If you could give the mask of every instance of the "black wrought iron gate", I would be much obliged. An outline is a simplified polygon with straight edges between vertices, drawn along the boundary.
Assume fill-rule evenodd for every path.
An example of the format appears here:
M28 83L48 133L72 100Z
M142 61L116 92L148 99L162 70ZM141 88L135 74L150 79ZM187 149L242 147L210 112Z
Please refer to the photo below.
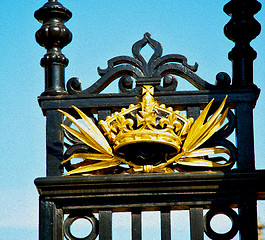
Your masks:
M112 239L112 212L131 212L132 224L132 240L141 239L141 211L160 211L161 223L161 239L166 240L171 239L170 215L172 210L190 210L190 235L192 240L203 240L206 233L210 239L231 239L239 232L241 240L257 240L257 200L265 200L265 171L255 169L253 134L253 109L258 98L259 90L253 83L253 61L256 57L256 53L249 44L260 32L260 24L252 17L261 9L261 4L254 0L233 0L225 5L224 11L233 17L225 27L225 35L236 43L229 55L233 68L232 82L226 73L217 74L215 86L196 75L197 64L189 65L185 56L177 54L163 56L161 44L153 39L149 33L145 33L143 38L134 44L132 50L134 57L122 56L109 60L107 69L99 69L100 79L87 89L81 90L80 80L76 78L69 79L65 90L64 70L68 63L67 58L61 53L61 49L71 42L71 33L63 24L71 18L71 12L56 1L49 1L41 8L35 12L35 17L43 24L36 34L36 39L39 44L47 49L47 54L42 58L41 63L45 70L45 90L38 99L46 119L47 176L34 180L40 195L40 215L39 236L40 240L63 239L78 239L71 232L71 225L76 219L84 218L90 221L93 227L91 233L85 239L95 239L98 235L100 240ZM180 165L181 172L164 173L118 174L121 168L112 169L92 175L61 176L65 168L68 172L73 169L69 164L61 165L62 161L75 153L86 151L86 146L62 128L61 123L70 126L70 122L64 119L63 114L56 110L61 109L77 117L72 108L73 104L97 122L133 104L137 104L141 99L141 88L146 85L154 87L154 99L161 104L185 112L187 116L196 119L211 99L215 98L213 106L215 110L228 94L226 105L229 109L225 126L216 132L208 143L212 146L221 146L229 152L229 159L224 159L228 167L186 166ZM216 233L210 226L211 219L218 214L223 214L231 218L232 228L226 233ZM177 81L176 76L185 79L199 90L193 91L176 91ZM116 79L118 79L120 94L98 94ZM140 51L147 44L153 47L154 53L150 60L142 57ZM226 138L235 130L236 146ZM207 210L206 215L202 210ZM151 171L145 168L145 172ZM236 167L232 167L236 162Z

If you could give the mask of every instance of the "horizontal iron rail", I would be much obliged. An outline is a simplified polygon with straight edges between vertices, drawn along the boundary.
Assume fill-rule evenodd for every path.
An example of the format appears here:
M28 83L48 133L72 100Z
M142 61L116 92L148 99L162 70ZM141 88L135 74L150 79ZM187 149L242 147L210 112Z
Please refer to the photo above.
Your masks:
M259 95L259 89L226 89L224 90L212 90L190 91L168 92L160 92L155 94L155 98L158 102L167 105L165 106L177 107L181 110L185 110L187 105L195 105L199 104L203 108L210 100L214 98L217 103L222 101L226 95L230 95L226 102L233 108L235 103L249 102L253 103L253 108L256 102ZM131 104L136 104L140 100L140 96L133 95L120 93L121 94L93 94L86 96L72 95L50 96L40 96L38 99L41 107L45 114L46 110L63 109L71 108L73 105L82 108L100 109L109 108L119 109L123 107L127 107Z
M111 209L114 211L127 211L131 208L137 207L143 210L158 210L162 207L171 207L171 209L188 209L191 207L199 206L207 208L216 204L225 204L233 207L237 207L242 197L253 196L253 194L260 200L265 199L265 170L259 170L252 172L242 172L234 171L227 173L210 171L206 172L177 173L171 174L152 174L130 175L67 176L36 178L35 183L40 195L43 200L50 201L60 204L64 210L70 209L89 208L97 211L101 209Z

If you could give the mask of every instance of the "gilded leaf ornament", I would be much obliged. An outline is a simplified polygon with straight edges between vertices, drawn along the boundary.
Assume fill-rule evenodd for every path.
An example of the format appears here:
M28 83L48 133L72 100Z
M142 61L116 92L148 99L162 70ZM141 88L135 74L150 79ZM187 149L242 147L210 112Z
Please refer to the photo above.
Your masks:
M85 125L64 111L58 110L62 113L76 126L77 130L66 125L62 124L63 128L92 149L88 152L78 152L73 154L61 163L64 164L75 158L84 159L82 162L71 165L72 169L64 174L96 174L103 173L110 169L113 171L119 169L118 173L168 173L176 171L182 171L187 166L195 168L216 169L231 167L235 163L224 158L212 158L208 157L220 154L230 156L230 151L224 147L217 146L209 147L204 145L223 124L227 116L228 108L224 110L227 96L225 98L217 109L206 122L206 119L214 100L212 99L199 116L195 122L192 118L187 119L185 115L180 115L179 111L175 111L171 108L166 108L166 106L155 101L153 97L153 86L143 86L142 96L142 100L135 105L131 105L127 108L123 108L120 112L114 113L113 116L108 116L105 121L100 120L101 132L94 122L79 109L73 106L85 124Z

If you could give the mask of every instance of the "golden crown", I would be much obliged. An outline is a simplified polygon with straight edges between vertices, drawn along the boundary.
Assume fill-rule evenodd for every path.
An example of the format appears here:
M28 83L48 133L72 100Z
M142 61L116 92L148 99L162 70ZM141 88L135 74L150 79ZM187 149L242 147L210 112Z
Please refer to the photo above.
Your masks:
M61 163L63 164L69 161L73 158L83 158L84 161L70 166L74 169L65 174L88 173L97 173L97 171L130 173L149 172L173 172L176 170L182 170L186 167L226 168L230 168L234 165L234 160L230 153L229 148L217 146L200 148L223 124L228 114L228 108L223 111L227 96L218 108L207 121L205 121L213 101L213 98L206 106L194 123L192 118L187 119L185 115L180 115L180 111L173 111L173 109L155 101L153 97L154 90L152 86L143 86L142 100L135 105L131 105L127 108L115 113L104 121L99 122L103 130L109 141L106 140L102 133L89 117L76 107L72 106L78 113L86 125L84 125L68 113L60 110L78 129L75 129L63 124L63 128L92 149L88 152L78 152L74 153L68 158ZM204 157L216 154L227 154L230 158L217 157L212 160Z
M118 153L122 153L122 147L132 144L139 143L158 143L173 147L173 151L178 153L181 149L182 143L194 120L191 118L187 119L185 115L180 115L180 111L175 111L170 107L167 108L164 104L160 104L153 99L154 89L152 86L143 86L142 96L142 100L135 105L131 104L128 108L124 108L119 112L115 112L113 116L108 116L104 122L102 119L99 123L113 147L114 151Z

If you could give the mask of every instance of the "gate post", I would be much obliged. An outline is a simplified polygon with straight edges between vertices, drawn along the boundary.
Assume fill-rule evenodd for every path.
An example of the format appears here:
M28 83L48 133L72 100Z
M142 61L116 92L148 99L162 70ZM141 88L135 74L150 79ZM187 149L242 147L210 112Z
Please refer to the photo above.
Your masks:
M258 1L254 0L232 0L224 6L224 12L230 16L231 16L231 20L227 24L224 29L224 32L227 38L235 42L235 46L229 54L228 57L232 62L233 71L232 84L233 88L246 88L253 87L253 62L257 55L255 50L250 46L250 42L256 37L258 36L261 30L261 27L258 21L254 18L254 14L256 14L261 9L261 5Z
M65 27L64 23L71 19L72 13L55 0L50 0L34 13L34 17L44 25L35 33L36 40L41 46L46 48L47 52L41 60L40 64L45 69L45 91L40 95L46 97L58 95L65 95L68 93L65 89L65 68L68 64L68 60L61 51L62 48L70 43L72 39L72 35L68 28ZM62 174L61 163L63 156L63 131L60 125L63 121L63 118L57 110L52 109L52 110L43 111L46 116L46 176L59 176ZM63 239L63 209L57 209L55 202L47 201L40 196L39 205L39 240L48 240Z
M261 26L254 16L261 8L261 4L255 0L251 1L247 0L232 0L224 6L224 12L232 17L228 24L224 28L225 35L231 40L235 42L235 46L229 54L228 57L232 62L232 84L233 88L256 88L253 82L253 62L257 55L256 51L250 46L250 42L257 36L258 36L261 30ZM251 103L240 103L236 105L235 112L237 121L236 123L237 127L236 130L238 154L238 170L245 171L255 171L254 141L253 126L253 107ZM239 205L239 225L241 240L253 239L258 239L257 230L257 203L256 196L250 196L248 197L242 197L241 202Z
M62 230L63 224L63 213L62 209L57 209L56 205L52 202L46 201L40 197L39 204L39 212L40 210L39 217L40 224L39 229L39 239L42 240L58 240L63 239L63 228Z
M62 48L70 43L72 39L72 35L68 28L63 24L71 18L72 14L68 9L55 0L49 0L44 6L37 10L34 15L37 20L44 24L42 26L36 33L36 40L39 44L47 49L47 52L41 60L40 64L45 70L45 91L40 95L45 96L63 95L68 94L65 88L65 68L68 64L68 60L61 51ZM46 147L47 169L46 167L47 176L60 176L62 173L61 166L63 147L63 131L60 125L64 118L55 110L49 110L43 113L46 115Z
M72 39L72 35L68 28L65 27L64 22L68 21L71 17L72 13L55 0L49 0L43 7L36 11L34 15L37 20L44 24L42 26L36 33L36 40L39 44L47 49L47 52L41 60L41 65L45 70L45 90L41 95L55 95L68 94L65 90L64 75L64 70L68 63L68 59L62 54L61 49L70 43Z

